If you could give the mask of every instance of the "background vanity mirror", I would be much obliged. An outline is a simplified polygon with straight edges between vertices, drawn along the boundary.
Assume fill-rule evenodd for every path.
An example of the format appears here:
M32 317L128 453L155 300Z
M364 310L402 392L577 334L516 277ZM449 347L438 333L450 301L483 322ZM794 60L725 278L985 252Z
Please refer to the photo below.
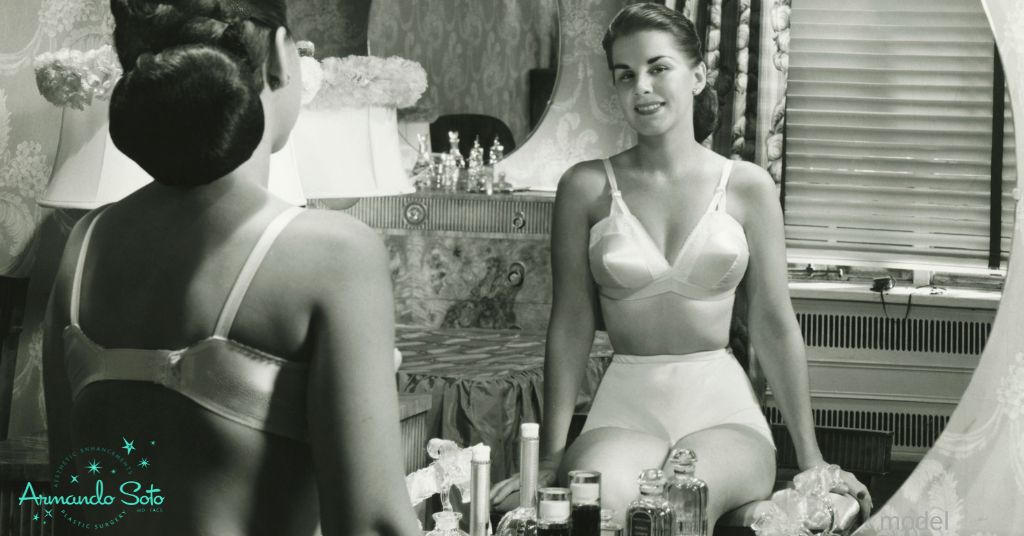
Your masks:
M558 65L558 6L555 0L373 0L370 10L368 40L371 54L384 57L396 55L419 62L428 73L428 89L411 115L438 125L437 131L456 130L460 132L463 153L467 155L476 133L480 133L480 143L486 149L492 145L495 134L501 137L506 153L524 143L544 115L553 89ZM432 138L433 151L438 152L448 149L448 139L435 134Z

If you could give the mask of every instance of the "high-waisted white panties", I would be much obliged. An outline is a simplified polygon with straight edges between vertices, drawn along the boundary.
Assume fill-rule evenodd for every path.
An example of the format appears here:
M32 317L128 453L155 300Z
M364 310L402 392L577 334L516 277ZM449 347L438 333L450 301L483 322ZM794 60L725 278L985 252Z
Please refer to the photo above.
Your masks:
M722 424L738 424L747 426L763 436L774 447L770 428L761 410L747 375L728 348L681 355L639 356L616 354L601 382L582 432L603 427L623 428L645 432L665 439L671 444L692 433Z

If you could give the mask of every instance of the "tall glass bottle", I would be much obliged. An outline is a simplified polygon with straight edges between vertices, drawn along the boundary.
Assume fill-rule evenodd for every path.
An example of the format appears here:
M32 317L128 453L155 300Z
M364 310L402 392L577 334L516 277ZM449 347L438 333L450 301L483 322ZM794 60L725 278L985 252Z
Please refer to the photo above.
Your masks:
M506 513L499 522L497 529L497 536L536 536L537 530L537 514L536 507L538 483L539 453L539 423L522 423L521 427L520 454L520 506Z
M435 524L434 529L424 536L468 536L468 534L459 528L459 524L462 517L462 513L450 511L444 511L433 514Z
M627 536L671 536L674 523L674 514L671 506L664 494L666 481L663 471L659 469L649 469L642 472L638 478L639 490L639 497L628 506L626 513L626 530Z
M538 536L571 536L571 523L570 519L571 511L571 493L568 488L548 487L538 490Z
M479 445L472 448L470 492L471 491L470 536L490 536L489 525L490 504L489 500L490 484L490 447L483 445Z
M600 536L601 515L600 496L601 476L600 472L585 470L575 470L569 472L569 476L572 505L571 509L572 529L572 536Z
M706 512L708 496L708 489L706 483L695 476L696 454L690 449L674 449L670 455L674 474L666 486L666 494L672 506L675 517L675 528L672 536L707 536L707 519Z

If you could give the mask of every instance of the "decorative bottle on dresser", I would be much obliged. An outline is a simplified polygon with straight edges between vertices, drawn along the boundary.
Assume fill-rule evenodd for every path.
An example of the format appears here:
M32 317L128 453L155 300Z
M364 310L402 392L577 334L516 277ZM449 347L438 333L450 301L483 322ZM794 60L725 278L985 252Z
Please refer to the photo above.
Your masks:
M642 472L638 478L639 490L639 497L628 506L626 513L626 530L627 536L671 536L674 523L674 514L670 503L664 495L666 481L663 471L659 469L649 469Z
M669 456L673 467L674 474L667 484L667 497L673 508L675 519L675 525L674 536L707 536L707 524L706 511L708 496L708 488L705 482L695 476L696 455L691 449L674 449Z
M490 447L485 445L477 445L472 448L470 483L471 498L470 527L470 536L490 536L490 501L489 497L490 487Z
M572 504L571 514L572 524L572 536L600 536L601 518L600 494L601 490L601 472L585 470L575 470L568 473L570 485Z
M536 506L538 483L539 449L539 425L535 423L522 423L521 428L520 451L520 506L506 513L499 522L497 529L497 536L535 536L537 532L537 515Z

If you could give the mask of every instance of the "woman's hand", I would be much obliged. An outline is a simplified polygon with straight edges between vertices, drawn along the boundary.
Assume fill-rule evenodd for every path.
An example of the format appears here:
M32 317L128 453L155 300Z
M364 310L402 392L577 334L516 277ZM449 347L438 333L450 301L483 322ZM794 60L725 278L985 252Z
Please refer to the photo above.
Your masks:
M848 495L856 499L860 506L860 523L866 522L870 515L873 506L872 499L865 485L860 482L853 474L847 471L840 470L840 476L841 482L830 491L834 493Z
M492 486L490 496L492 507L499 511L509 511L519 506L518 493L520 486L520 476L518 473ZM557 479L557 471L560 464L560 460L543 459L539 462L538 477L538 488L553 486Z

